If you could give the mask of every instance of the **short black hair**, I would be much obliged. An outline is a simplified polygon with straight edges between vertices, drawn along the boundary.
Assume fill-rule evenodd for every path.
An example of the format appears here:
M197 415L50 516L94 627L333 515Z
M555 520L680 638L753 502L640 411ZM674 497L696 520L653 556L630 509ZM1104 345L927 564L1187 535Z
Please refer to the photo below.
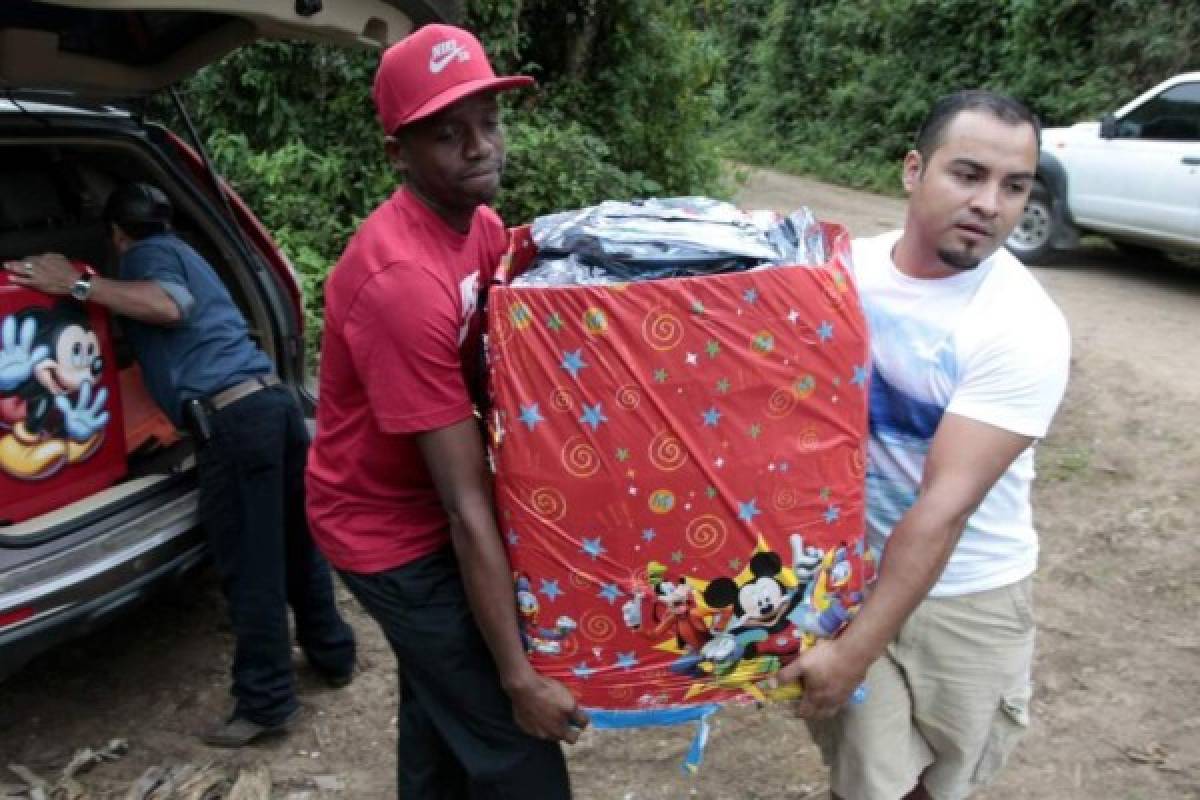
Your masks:
M967 111L984 111L1007 123L1014 125L1030 124L1033 128L1039 149L1041 144L1041 125L1035 114L1025 105L1012 97L988 90L973 89L959 91L944 96L937 100L920 126L916 139L915 147L926 163L941 143L943 131L958 114Z
M108 197L104 211L104 221L116 225L132 239L138 240L169 230L173 211L170 201L162 190L150 184L141 182L130 182L117 187Z

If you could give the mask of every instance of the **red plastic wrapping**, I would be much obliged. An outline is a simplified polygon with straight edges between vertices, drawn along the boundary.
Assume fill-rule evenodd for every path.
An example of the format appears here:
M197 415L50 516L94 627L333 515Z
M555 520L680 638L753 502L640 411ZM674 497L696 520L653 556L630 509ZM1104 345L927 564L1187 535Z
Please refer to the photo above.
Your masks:
M598 286L494 287L489 296L488 355L493 407L489 416L499 519L513 566L523 637L535 668L566 683L584 706L599 709L655 709L739 699L769 700L758 683L819 636L835 633L857 607L873 561L862 553L868 347L866 325L849 272L849 237L841 226L824 225L835 256L821 267L783 267L705 277ZM518 273L535 253L526 228L513 231L512 270Z
M6 275L0 277L0 366L0 520L16 523L55 509L107 487L123 477L127 468L118 376L109 331L108 314L102 307L49 296L8 282ZM39 355L31 372L26 373L17 363ZM80 414L74 425L68 424L63 405ZM25 377L14 384L15 375Z

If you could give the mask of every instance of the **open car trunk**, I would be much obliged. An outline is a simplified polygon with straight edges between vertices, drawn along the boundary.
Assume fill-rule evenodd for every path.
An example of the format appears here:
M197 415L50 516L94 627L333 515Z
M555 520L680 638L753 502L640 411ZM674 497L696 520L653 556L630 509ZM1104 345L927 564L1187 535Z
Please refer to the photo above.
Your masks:
M121 114L106 114L104 126L89 125L87 118L45 129L17 116L12 122L26 122L18 128L4 127L5 114L0 114L0 259L7 260L45 252L58 252L107 276L116 277L117 264L102 217L103 202L115 186L130 180L148 181L163 188L176 208L174 230L213 266L247 320L252 339L282 368L289 361L283 343L296 338L297 332L288 328L290 316L278 312L287 305L286 291L262 265L240 237L231 236L227 219L208 197L199 194L184 165L172 162L165 131L162 144L152 141L156 131L120 124ZM122 425L108 432L125 438L120 447L123 467L113 485L29 519L13 520L0 513L0 546L29 546L75 530L79 521L102 515L156 493L162 486L189 483L192 446L186 435L179 434L146 394L118 317L107 316L109 355L121 383L108 399L108 409ZM76 470L76 481L94 467L86 460L65 465L52 479L61 481L67 471ZM0 421L0 463L4 459L3 438L11 435L12 419ZM38 480L26 480L22 485L30 494L39 492ZM0 309L0 317L15 311Z
M101 215L106 196L120 183L138 179L160 186L173 201L176 232L212 264L247 320L251 336L275 364L280 376L297 390L303 388L302 300L289 265L249 210L209 172L208 162L169 132L105 103L112 99L131 100L165 90L238 47L259 39L294 39L384 47L427 21L455 21L462 13L462 0L7 0L0 4L0 175L0 260L56 251L107 276L116 276L116 263ZM75 460L70 439L59 431L60 463L25 456L47 433L37 426L54 417L61 390L39 391L31 379L16 390L0 384L0 495L0 547L31 547L63 536L188 476L192 445L163 418L147 421L153 412L118 320L89 304L87 321L62 321L69 308L9 287L0 293L0 317L7 316L11 340L36 322L40 332L75 325L76 345L105 350L90 379L95 394L103 387L112 419L100 452ZM50 483L59 502L37 504L37 494L51 497ZM0 558L0 574L12 561Z
M303 312L299 289L289 264L249 209L211 173L204 158L170 132L105 103L141 99L168 88L241 45L266 37L385 47L425 22L459 20L463 0L3 0L0 4L0 259L55 250L108 276L117 271L101 212L111 188L128 180L144 180L162 187L174 206L176 231L212 264L247 320L251 336L273 361L280 377L303 399ZM47 468L45 458L16 478L0 476L0 680L47 647L89 631L160 586L182 578L205 557L204 540L199 530L193 447L188 438L147 411L130 351L119 320L86 303L84 322L46 324L56 299L0 285L0 345L24 337L26 327L58 333L71 329L82 352L103 351L103 359L82 362L108 381L103 403L97 391L88 398L112 414L107 433ZM14 424L51 419L59 396L28 386L0 390L0 459L12 453ZM52 503L42 478L60 483ZM72 360L71 349L55 354L59 364ZM4 505L25 505L5 520Z
M5 0L0 6L0 85L22 89L52 89L124 97L156 91L173 84L238 47L258 39L300 39L346 45L388 46L422 24L435 21L455 21L461 16L463 3L459 0Z

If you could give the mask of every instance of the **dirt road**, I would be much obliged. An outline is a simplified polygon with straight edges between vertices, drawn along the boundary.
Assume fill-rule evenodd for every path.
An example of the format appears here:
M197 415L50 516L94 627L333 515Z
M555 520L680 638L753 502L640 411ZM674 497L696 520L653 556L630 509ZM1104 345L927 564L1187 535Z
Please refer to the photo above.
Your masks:
M1072 381L1053 433L1038 449L1040 481L1035 504L1044 549L1036 588L1040 627L1034 729L987 798L1200 798L1200 551L1192 539L1200 530L1200 462L1195 423L1200 414L1200 272L1124 260L1100 245L1066 255L1060 264L1036 272L1071 321L1074 345ZM99 747L115 736L129 739L129 754L82 776L92 798L125 797L125 788L150 766L216 761L230 770L261 760L272 771L274 798L382 798L393 796L395 690L392 658L376 630L349 599L342 601L363 642L360 677L341 693L319 688L312 675L301 673L307 719L291 737L233 755L202 748L194 734L225 710L229 637L211 578L128 616L123 624L47 655L0 687L0 766L18 762L50 778L83 746ZM700 776L685 779L678 770L690 733L680 730L590 734L569 754L578 798L590 800L698 797L734 800L823 797L824 772L802 726L782 709L725 711L718 718ZM739 195L743 207L790 209L804 202L861 235L898 225L902 202L760 171ZM0 794L17 778L0 772Z

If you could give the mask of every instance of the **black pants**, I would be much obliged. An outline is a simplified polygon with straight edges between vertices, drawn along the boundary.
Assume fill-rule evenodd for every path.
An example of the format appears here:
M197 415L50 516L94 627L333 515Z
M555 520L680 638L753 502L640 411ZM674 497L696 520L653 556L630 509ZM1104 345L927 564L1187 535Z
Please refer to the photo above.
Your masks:
M400 675L400 701L398 721L398 795L406 800L515 799L557 800L570 797L569 779L560 746L525 735L514 722L509 698L503 690L492 658L470 612L456 561L449 548L393 570L369 575L341 572L346 585L381 626L397 658Z
M356 651L353 633L335 607L330 569L311 541L304 505L304 473L308 439L302 415L290 393L281 386L257 391L210 416L214 437L197 454L202 520L228 605L236 644L232 670L235 714L267 726L282 721L299 706L294 691L287 609L293 609L298 642L315 670L338 676L352 670Z

